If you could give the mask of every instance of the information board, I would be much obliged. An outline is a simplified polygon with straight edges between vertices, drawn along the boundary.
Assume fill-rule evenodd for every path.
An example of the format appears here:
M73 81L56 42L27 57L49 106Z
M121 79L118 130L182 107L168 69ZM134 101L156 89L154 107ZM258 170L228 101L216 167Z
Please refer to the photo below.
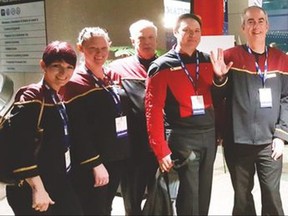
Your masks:
M0 72L39 72L39 62L42 56L43 50L47 43L46 35L45 12L45 0L0 0L0 10L1 14L0 19Z

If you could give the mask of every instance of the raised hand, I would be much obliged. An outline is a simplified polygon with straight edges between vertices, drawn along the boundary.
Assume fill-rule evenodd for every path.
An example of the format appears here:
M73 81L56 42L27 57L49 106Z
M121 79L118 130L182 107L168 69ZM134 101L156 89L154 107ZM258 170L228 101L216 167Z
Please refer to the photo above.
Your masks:
M233 62L230 62L226 65L224 61L224 56L223 49L219 48L217 50L217 58L212 50L210 53L210 56L211 62L213 66L213 69L215 74L218 79L221 79L226 75L233 64Z

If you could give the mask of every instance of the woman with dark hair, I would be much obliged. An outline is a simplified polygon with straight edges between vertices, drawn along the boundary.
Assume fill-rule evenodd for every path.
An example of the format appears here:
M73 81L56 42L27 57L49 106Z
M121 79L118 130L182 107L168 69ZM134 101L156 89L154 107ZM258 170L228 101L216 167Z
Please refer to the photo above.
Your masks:
M62 100L63 95L59 91L70 79L73 73L77 61L77 57L73 48L67 42L54 41L47 45L44 51L40 66L44 74L42 80L36 84L31 84L22 88L16 93L15 100L15 105L11 114L16 116L13 120L13 124L12 128L15 135L13 139L13 145L15 145L15 155L12 156L16 158L13 167L13 172L17 178L21 180L20 184L16 186L7 186L7 200L16 215L82 215L82 211L76 195L73 190L70 180L71 157L70 156L70 127L65 105ZM43 137L41 146L35 146L34 138L35 138L38 125L38 121L40 121L40 126L43 130ZM37 153L35 154L36 148L39 148Z

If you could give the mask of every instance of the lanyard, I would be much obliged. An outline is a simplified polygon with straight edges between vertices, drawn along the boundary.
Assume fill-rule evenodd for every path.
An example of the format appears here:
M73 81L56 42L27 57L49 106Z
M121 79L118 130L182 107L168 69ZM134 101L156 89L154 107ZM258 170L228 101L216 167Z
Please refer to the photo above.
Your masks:
M108 92L113 99L115 105L117 110L118 115L121 116L122 114L121 102L120 97L118 94L117 89L115 85L109 77L104 73L104 74L109 80L109 85L111 85L111 88L107 88L103 80L99 79L94 75L90 69L86 68L87 73L94 79L95 83L96 84L101 87L107 92Z
M176 52L179 62L180 60L181 66L187 76L194 87L197 95L198 93L197 94L198 87L198 83L200 72L199 63L200 65L199 54L197 50L196 51L196 83L193 79L184 63L181 58L179 54L179 53Z
M265 50L265 59L264 68L264 72L262 72L257 61L256 60L256 56L255 59L255 65L257 73L260 77L261 78L263 87L265 86L266 76L267 78L268 64L268 50L266 45ZM247 46L248 52L251 54L253 54L252 51L248 45Z
M67 150L70 148L69 132L68 129L68 116L66 110L66 108L64 104L60 99L56 93L45 83L44 84L45 86L48 90L50 94L54 104L56 105L57 109L63 123L64 135L64 144Z

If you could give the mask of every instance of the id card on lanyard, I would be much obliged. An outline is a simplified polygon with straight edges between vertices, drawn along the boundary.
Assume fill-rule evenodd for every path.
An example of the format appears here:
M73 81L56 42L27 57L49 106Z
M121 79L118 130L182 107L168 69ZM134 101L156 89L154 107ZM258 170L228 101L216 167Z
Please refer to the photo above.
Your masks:
M263 108L272 107L272 95L271 88L260 88L259 91L260 107Z
M65 148L65 156L64 154L65 161L66 173L68 173L70 171L71 167L71 163L70 144L68 126L68 118L65 105L64 104L57 95L55 91L54 93L53 91L45 82L44 85L48 90L49 91L53 102L56 106L59 114L61 118L63 124L64 138L63 137Z
M120 137L124 137L128 135L127 126L127 120L126 116L119 116L121 117L117 117L115 120L116 130L117 137L122 138Z
M191 83L192 85L195 89L196 95L191 96L192 109L193 115L201 115L205 114L205 108L204 99L203 95L198 95L198 82L200 74L200 66L199 54L197 50L196 51L196 81L194 81L189 72L187 68L183 62L179 54L180 53L176 53L179 60L181 64L181 66Z
M255 66L257 73L261 79L263 88L259 88L259 95L260 107L263 108L271 108L272 106L272 95L271 88L265 88L265 82L267 77L268 65L268 50L266 45L265 50L265 59L264 68L264 72L262 72L258 63L255 58ZM247 46L248 52L253 55L252 51L248 45Z
M193 115L200 115L205 114L205 109L203 96L201 95L197 95L195 96L191 96L191 98L193 109Z
M122 112L120 96L118 95L117 88L114 83L110 83L111 87L109 88L106 87L103 81L99 79L87 68L86 70L89 75L94 79L96 84L103 88L106 92L108 92L113 99L115 105L117 110L118 116L119 117L115 117L115 122L116 134L117 138L121 138L126 136L128 135L127 122L126 116L122 116ZM106 76L105 72L104 75Z

